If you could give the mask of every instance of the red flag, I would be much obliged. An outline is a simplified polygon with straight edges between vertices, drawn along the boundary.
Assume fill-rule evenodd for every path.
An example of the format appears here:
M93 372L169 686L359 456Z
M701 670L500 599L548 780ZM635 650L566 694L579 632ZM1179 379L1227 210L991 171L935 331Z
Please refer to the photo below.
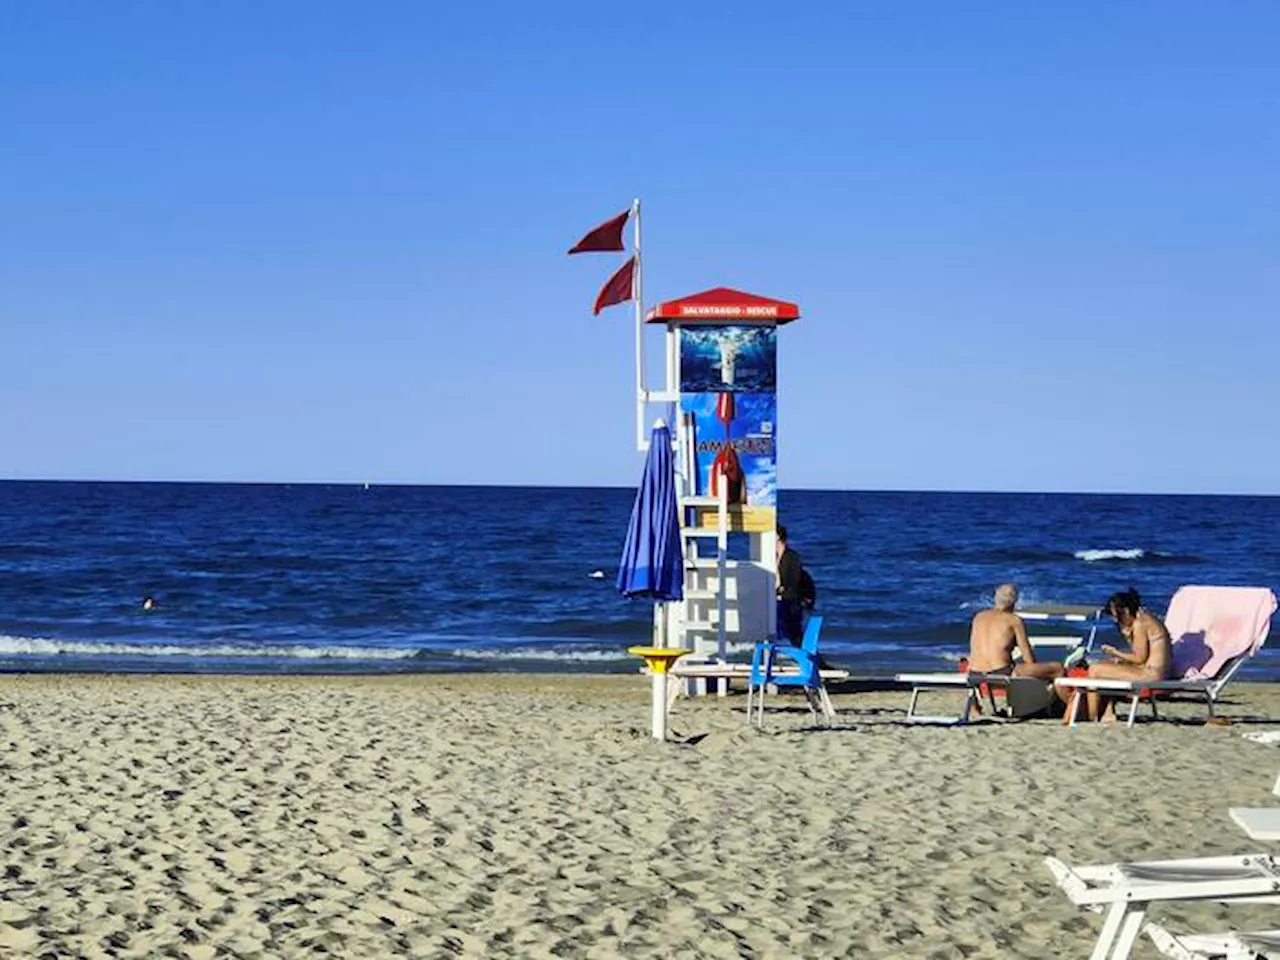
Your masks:
M568 251L570 255L583 252L624 251L623 232L631 211L629 209L588 232L577 244Z
M634 295L633 282L636 262L636 258L632 257L609 279L601 289L595 301L593 314L598 315L603 308L628 301L633 299Z

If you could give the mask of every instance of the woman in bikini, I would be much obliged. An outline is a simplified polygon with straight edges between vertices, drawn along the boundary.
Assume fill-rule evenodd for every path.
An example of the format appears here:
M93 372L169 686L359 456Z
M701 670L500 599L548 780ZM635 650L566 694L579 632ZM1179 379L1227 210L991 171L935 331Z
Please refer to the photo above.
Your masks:
M1109 645L1102 645L1101 652L1112 658L1111 662L1097 663L1089 667L1088 677L1102 679L1163 681L1171 675L1172 657L1170 635L1162 621L1142 607L1139 593L1131 588L1114 594L1108 601L1105 610L1113 619L1131 646L1131 650L1123 651ZM1116 722L1113 699L1108 696L1104 713L1098 715L1103 693L1090 689L1087 693L1089 719Z

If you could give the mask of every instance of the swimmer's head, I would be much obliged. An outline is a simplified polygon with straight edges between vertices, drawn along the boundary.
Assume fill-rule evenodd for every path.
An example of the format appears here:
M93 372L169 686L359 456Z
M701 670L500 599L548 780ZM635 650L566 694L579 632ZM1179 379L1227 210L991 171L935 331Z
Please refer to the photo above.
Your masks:
M143 610L150 610L154 608L156 604L152 597L149 596L144 599L142 606Z

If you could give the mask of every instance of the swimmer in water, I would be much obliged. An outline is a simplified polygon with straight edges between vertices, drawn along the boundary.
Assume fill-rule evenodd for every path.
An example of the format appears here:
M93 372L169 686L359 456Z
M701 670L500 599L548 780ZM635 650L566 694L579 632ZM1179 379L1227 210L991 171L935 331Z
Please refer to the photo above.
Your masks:
M158 607L158 605L152 596L148 596L143 600L142 609L145 611L150 611Z

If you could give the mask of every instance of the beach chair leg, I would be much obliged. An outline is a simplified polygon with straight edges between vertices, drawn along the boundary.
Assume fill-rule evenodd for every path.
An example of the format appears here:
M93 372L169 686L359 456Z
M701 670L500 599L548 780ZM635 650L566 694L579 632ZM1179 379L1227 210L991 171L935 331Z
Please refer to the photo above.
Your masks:
M752 712L752 707L754 691L754 685L748 676L746 708L746 715L748 724L751 724Z
M1206 691L1205 698L1207 713L1207 717L1211 718L1215 717L1214 710L1213 696Z
M1156 699L1153 695L1149 700L1153 719L1159 720L1159 715Z
M679 695L682 685L679 677L673 675L669 675L667 681L667 701L666 705L667 713L670 714L675 702Z
M1129 913L1130 905L1122 902L1118 902L1111 905L1107 912L1103 927L1091 956L1091 960L1110 960L1115 956L1127 956L1127 954L1112 954L1113 946L1118 946L1117 941Z
M1111 955L1113 960L1122 960L1129 957L1137 937L1141 931L1146 913L1143 909L1135 909L1128 913L1122 925Z
M837 714L824 683L819 689L820 696L824 714L827 718L829 725L836 718Z
M1082 691L1073 688L1069 704L1067 707L1067 726L1075 726L1077 722L1080 705L1083 695Z
M1134 725L1139 708L1140 696L1136 693L1130 700L1126 727L1130 729Z
M920 692L920 687L913 687L909 702L907 714L907 719L910 720L914 718L918 699Z
M805 687L804 690L806 700L812 719L816 719L819 714L819 709L816 702L817 698L815 690L809 687Z
M966 724L969 722L972 710L980 701L980 693L976 688L970 687L960 719L960 724Z

